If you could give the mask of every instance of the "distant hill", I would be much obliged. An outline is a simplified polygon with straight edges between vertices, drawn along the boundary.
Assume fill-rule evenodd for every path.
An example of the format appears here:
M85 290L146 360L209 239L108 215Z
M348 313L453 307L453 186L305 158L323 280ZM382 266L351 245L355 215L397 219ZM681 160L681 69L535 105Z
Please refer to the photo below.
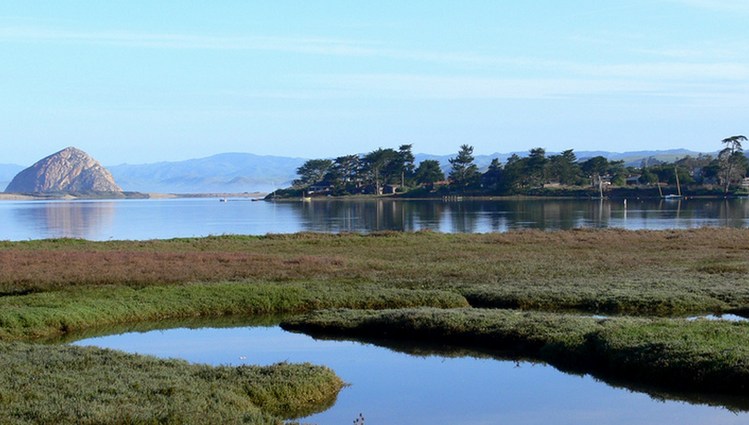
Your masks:
M701 153L684 149L671 149L673 150L652 151L618 152L596 151L573 151L580 162L590 158L598 156L602 156L606 158L610 161L615 161L624 160L626 166L632 166L639 167L643 159L652 158L665 162L673 162L688 155L694 157ZM487 155L474 155L474 162L482 171L486 169L494 158L498 158L503 165L511 155L516 154L521 157L526 157L530 151L518 151L520 152L500 153L495 153ZM455 154L447 155L415 154L416 164L426 159L435 160L439 161L442 169L447 173L450 168L449 159L456 156L457 152ZM545 155L549 156L560 153L547 151Z
M0 189L6 188L15 175L25 168L23 166L15 164L0 164Z
M128 191L165 193L214 193L271 192L276 189L289 186L296 177L296 169L304 163L307 159L275 156L263 156L246 153L223 153L204 158L173 162L163 162L135 165L125 164L108 167L120 185Z
M686 156L697 156L702 153L684 149L670 149L672 150L652 151L638 151L618 153L614 152L598 151L586 151L576 152L577 157L582 160L598 156L604 156L610 161L616 161L623 160L626 166L632 166L639 167L644 159L649 158L653 158L663 162L673 162ZM718 154L712 151L711 155L715 156Z
M69 147L41 159L31 166L19 172L7 186L5 192L18 193L87 193L110 192L121 192L122 190L114 181L111 174L99 162L83 151L74 147Z

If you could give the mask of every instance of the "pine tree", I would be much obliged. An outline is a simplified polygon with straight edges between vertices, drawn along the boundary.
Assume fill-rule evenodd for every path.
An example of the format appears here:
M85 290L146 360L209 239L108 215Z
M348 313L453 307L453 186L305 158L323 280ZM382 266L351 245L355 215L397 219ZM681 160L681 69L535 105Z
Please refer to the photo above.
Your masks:
M473 155L473 147L466 144L460 146L459 154L454 158L449 159L451 166L451 170L449 174L450 185L454 189L460 192L465 192L478 184L480 178L480 174L477 166L473 163L474 159Z

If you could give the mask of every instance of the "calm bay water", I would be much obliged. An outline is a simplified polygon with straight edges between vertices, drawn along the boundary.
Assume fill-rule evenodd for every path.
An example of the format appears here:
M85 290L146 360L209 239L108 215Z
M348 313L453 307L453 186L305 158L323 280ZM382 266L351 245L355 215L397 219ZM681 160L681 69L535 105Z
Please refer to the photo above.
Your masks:
M148 200L44 201L0 201L0 240L18 240L69 237L97 240L120 239L155 239L230 234L262 235L268 233L290 233L302 231L329 232L368 232L384 230L414 231L427 229L443 232L502 232L514 229L532 228L550 230L578 228L678 229L712 226L749 227L749 200L704 200L694 199L678 201L644 200L628 200L627 207L620 201L537 200L529 201L473 201L467 202L368 200L315 200L311 202L251 202L245 199L230 199L225 203L216 199L154 199Z
M300 420L304 423L331 424L350 424L362 412L367 424L408 424L412 425L455 424L668 424L743 424L749 422L749 413L733 412L721 407L652 398L646 394L610 386L591 377L565 374L548 365L504 360L488 357L473 357L470 353L413 355L370 344L348 341L317 340L305 335L286 332L276 326L260 327L177 329L127 333L77 341L75 345L92 345L163 357L181 358L192 362L219 365L257 364L268 365L282 361L315 363L331 367L349 386L342 390L335 405L328 410Z

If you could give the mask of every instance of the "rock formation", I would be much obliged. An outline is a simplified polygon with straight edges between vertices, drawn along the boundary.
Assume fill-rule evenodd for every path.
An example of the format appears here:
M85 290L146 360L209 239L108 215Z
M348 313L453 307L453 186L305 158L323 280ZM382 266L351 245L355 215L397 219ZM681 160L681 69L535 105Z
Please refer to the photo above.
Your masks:
M5 192L20 193L84 193L107 192L122 192L121 188L116 184L110 172L97 161L86 153L74 147L69 147L39 161L30 167L25 169L16 175L7 187Z

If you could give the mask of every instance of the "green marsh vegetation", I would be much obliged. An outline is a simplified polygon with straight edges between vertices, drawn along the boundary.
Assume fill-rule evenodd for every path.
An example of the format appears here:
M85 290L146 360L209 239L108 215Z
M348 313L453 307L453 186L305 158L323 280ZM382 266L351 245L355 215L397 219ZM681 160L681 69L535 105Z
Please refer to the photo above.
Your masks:
M72 423L79 424L168 423L241 423L280 424L280 417L302 416L332 405L342 383L331 370L308 364L278 364L267 367L215 367L189 364L183 361L157 359L145 356L129 355L108 350L11 342L0 344L0 359L4 367L0 377L0 423Z
M749 324L683 319L688 315L749 311L749 230L716 228L675 231L580 230L552 232L524 231L499 234L377 233L369 235L300 233L291 235L231 236L168 240L91 242L70 239L0 243L0 351L8 367L0 373L0 422L35 423L54 417L69 423L186 423L196 409L216 415L203 421L270 423L329 406L343 383L329 370L311 365L280 365L268 368L215 368L99 350L44 344L39 341L105 326L184 319L290 313L313 313L290 321L285 326L329 334L397 337L488 348L544 360L561 367L706 392L744 393L748 385ZM74 386L87 389L79 393L70 391Z
M682 231L581 230L557 232L525 231L486 235L388 232L365 235L350 234L338 235L304 233L291 235L234 236L137 242L94 242L64 240L0 243L0 294L9 295L59 291L79 288L181 286L191 283L211 284L231 282L329 287L333 289L386 288L445 290L463 294L474 306L534 309L571 309L596 312L669 315L695 312L724 311L749 305L749 271L747 230L711 228Z
M661 318L639 318L631 317L599 318L566 313L529 312L497 309L455 309L414 308L383 310L326 310L287 320L282 324L284 328L323 337L335 336L362 337L374 342L393 340L439 342L455 346L482 349L493 349L497 355L543 360L564 370L594 374L608 380L623 380L655 388L683 390L701 390L708 394L713 393L744 394L749 386L749 323ZM740 405L745 409L749 404L745 399Z

